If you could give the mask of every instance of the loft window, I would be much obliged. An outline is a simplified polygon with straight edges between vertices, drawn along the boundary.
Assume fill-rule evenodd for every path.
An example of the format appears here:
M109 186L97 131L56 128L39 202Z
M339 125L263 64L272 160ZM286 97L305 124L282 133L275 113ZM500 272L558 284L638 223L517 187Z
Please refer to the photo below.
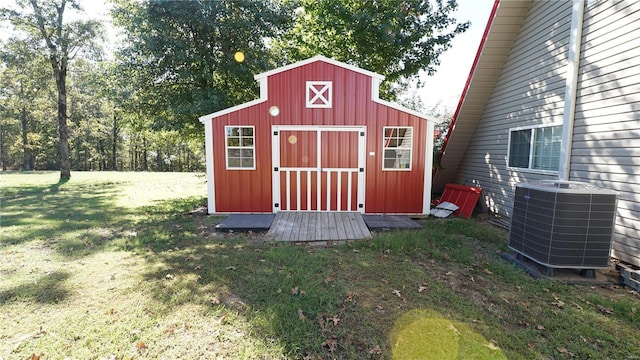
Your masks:
M518 169L538 170L545 172L557 172L559 168L560 152L562 133L562 125L554 125L550 126L546 126L526 128L509 129L508 163L508 167Z
M383 127L383 170L411 170L412 146L412 127Z
M255 170L255 149L254 142L255 138L253 126L242 127L238 126L225 126L226 150L226 159L227 169L232 170Z
M332 81L306 81L306 108L332 108Z

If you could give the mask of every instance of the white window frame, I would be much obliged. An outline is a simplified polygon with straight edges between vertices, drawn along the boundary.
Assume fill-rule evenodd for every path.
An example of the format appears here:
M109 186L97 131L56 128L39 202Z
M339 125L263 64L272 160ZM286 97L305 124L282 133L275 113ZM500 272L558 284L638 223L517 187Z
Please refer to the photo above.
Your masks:
M412 169L413 150L414 138L413 134L414 134L412 126L384 126L382 133L382 150L381 155L382 161L381 165L383 171L411 171ZM404 168L401 167L397 168L389 168L385 167L385 149L399 149L408 150L409 154L408 167ZM386 134L389 129L406 129L405 134L410 133L411 137L410 141L411 141L410 147L387 147L386 143L388 138Z
M536 173L540 174L557 175L559 171L559 165L557 170L552 170L536 169L532 167L534 163L535 143L535 129L545 128L562 127L563 123L553 123L549 124L543 124L531 126L517 127L508 129L506 166L508 170L517 171ZM511 156L511 145L512 133L518 131L525 131L528 130L531 132L529 150L528 167L517 167L509 165ZM560 141L562 142L562 137Z
M305 95L306 99L306 108L332 108L332 81L306 81Z
M227 170L256 170L256 156L255 141L256 135L254 126L237 125L230 125L225 127L225 165ZM229 149L237 149L241 151L243 150L250 149L252 150L253 158L253 167L233 167L229 166ZM234 128L240 128L239 135L239 146L229 146L228 142L230 130ZM244 136L242 134L242 130L247 128L252 129L252 134L251 138L253 139L251 146L242 146L242 140Z

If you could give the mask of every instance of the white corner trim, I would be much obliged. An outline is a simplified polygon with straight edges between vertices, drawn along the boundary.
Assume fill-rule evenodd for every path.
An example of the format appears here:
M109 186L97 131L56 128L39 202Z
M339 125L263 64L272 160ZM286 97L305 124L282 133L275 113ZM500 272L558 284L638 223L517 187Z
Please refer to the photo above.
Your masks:
M213 215L216 211L215 198L214 176L213 139L212 127L213 128L211 119L204 122L205 128L205 137L206 159L207 188L208 198L208 213Z
M429 214L430 212L431 201L432 181L433 158L434 136L434 121L430 120L427 120L426 143L425 165L424 166L425 170L424 175L423 202L423 214Z
M578 74L584 14L585 0L573 0L571 26L569 41L569 48L568 61L566 69L567 76L566 79L564 102L562 138L560 153L560 159L558 177L561 180L569 180L572 142L574 128L575 110L577 91Z

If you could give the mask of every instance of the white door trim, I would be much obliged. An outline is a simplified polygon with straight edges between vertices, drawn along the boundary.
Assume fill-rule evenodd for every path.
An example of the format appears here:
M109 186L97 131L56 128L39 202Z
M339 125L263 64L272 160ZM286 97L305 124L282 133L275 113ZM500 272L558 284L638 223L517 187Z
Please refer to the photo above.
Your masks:
M349 173L357 172L357 209L351 209L341 209L341 192L338 192L338 209L328 211L357 211L364 214L365 208L365 186L366 142L366 126L321 126L289 125L273 125L271 130L272 142L272 207L273 213L283 211L284 207L280 205L281 193L281 172L285 171L290 174L290 172L295 171L298 191L300 191L299 185L301 172L305 172L310 177L312 172L316 172L316 177L320 180L322 172L330 173L335 172L339 174L346 172ZM280 168L280 131L315 131L317 134L317 168ZM321 157L322 153L321 144L321 134L324 132L359 132L358 140L357 169L321 168ZM317 180L317 211L320 211L321 191L321 182ZM351 199L351 177L349 177L348 184L348 192L347 196ZM330 193L331 182L329 174L328 177L327 186L328 190L327 193ZM337 176L338 182L336 186L341 187L341 176ZM300 209L300 196L297 196L297 208ZM307 196L307 208L310 208L310 196ZM308 182L307 195L310 195L310 182ZM287 194L287 205L290 204L290 194ZM290 181L290 175L287 178L287 185Z

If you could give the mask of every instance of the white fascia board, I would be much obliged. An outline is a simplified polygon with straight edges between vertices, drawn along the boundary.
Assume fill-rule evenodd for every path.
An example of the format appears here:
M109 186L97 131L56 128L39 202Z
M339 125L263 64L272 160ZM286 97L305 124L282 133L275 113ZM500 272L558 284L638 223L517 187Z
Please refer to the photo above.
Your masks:
M268 93L267 78L258 79L260 86L260 96L259 98L246 103L241 104L228 108L206 115L199 117L199 121L204 124L209 120L215 117L221 116L246 108L259 104L268 100Z
M384 80L384 76L371 71L365 70L349 64L345 63L320 55L317 55L308 59L271 70L254 76L255 80L259 80L263 78L299 67L315 62L320 61L355 72L374 78L381 80Z
M379 97L379 87L380 83L383 79L372 78L371 91L371 99L372 101L391 108L422 118L426 120L427 116L419 112L405 107L399 104L391 102L384 100Z

